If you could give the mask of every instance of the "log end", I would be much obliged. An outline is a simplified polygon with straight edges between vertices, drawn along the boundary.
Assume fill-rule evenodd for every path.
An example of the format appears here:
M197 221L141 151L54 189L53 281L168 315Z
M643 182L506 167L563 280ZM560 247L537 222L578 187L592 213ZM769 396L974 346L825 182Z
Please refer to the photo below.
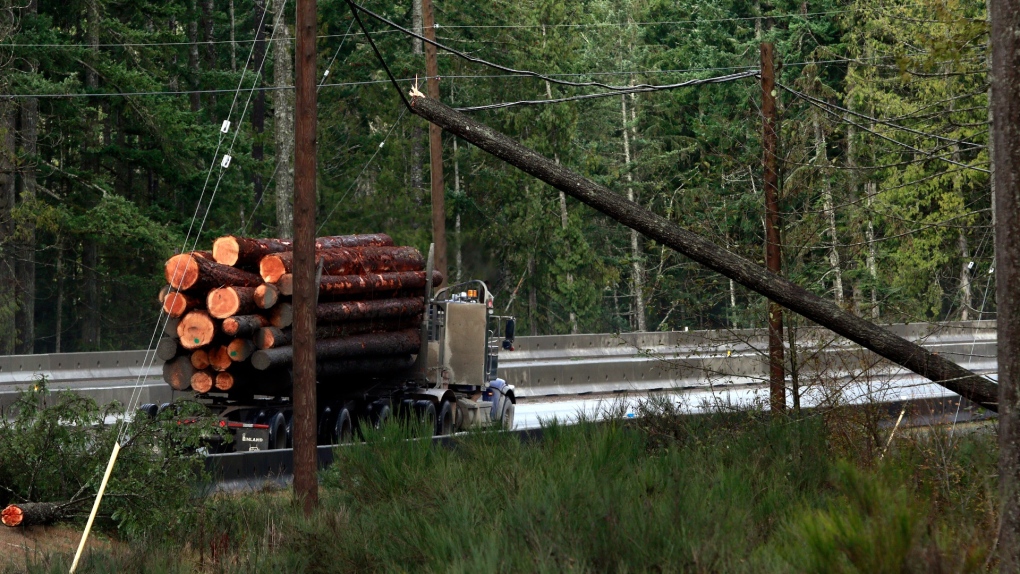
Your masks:
M241 303L240 297L234 287L224 287L211 290L207 296L206 304L211 316L216 318L223 319L230 317L238 313Z
M215 324L209 314L203 311L191 311L182 317L178 325L177 332L181 346L187 349L194 349L209 344L212 340L215 334L216 328Z
M281 257L277 255L267 255L261 259L259 265L261 278L267 283L276 283L283 275L287 273L286 265Z
M275 305L278 299L279 289L273 284L264 283L255 288L254 299L257 306L262 309L270 309Z
M172 291L163 298L163 310L172 318L179 318L188 310L189 306L188 297L177 291Z
M282 275L276 284L281 294L285 296L293 296L293 275L289 273L286 274Z
M190 357L190 361L194 368L199 369L205 369L209 367L209 360L207 351L203 349L200 349L193 352Z
M221 372L216 374L214 385L217 390L222 391L228 391L235 385L235 378L230 372Z
M213 388L214 380L212 374L206 371L197 371L192 376L190 382L192 389L199 393L207 393Z
M12 504L4 508L0 513L0 522L9 527L15 527L20 525L23 521L24 515L21 509L17 506Z
M172 256L165 264L165 278L172 288L179 290L185 290L193 286L199 278L199 265L194 260L195 254L189 253Z
M273 365L269 353L265 350L261 350L254 353L251 358L251 363L253 367L259 370L267 370Z
M228 346L216 346L208 352L210 367L216 371L221 372L227 370L230 366L232 362Z
M239 338L232 341L227 347L228 355L233 362L238 362L245 361L254 351L254 345L251 340Z
M239 256L239 244L237 238L233 236L227 236L216 239L213 244L212 251L213 259L218 263L225 265L233 266L237 263Z

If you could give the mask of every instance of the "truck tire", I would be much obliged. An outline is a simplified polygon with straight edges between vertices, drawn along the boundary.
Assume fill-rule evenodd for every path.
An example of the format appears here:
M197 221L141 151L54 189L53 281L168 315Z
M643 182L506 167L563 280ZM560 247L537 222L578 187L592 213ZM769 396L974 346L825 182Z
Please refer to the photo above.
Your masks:
M342 444L352 442L354 430L353 421L350 411L346 405L338 406L335 423L332 432L332 444Z
M370 414L370 418L373 428L379 429L387 423L391 415L391 406L385 401L378 401L374 403L373 402Z
M287 423L286 418L282 412L276 411L269 419L269 440L268 449L274 450L286 448L287 444Z
M418 422L422 424L423 429L427 429L434 432L437 422L437 414L435 404L429 400L416 400L413 405L413 411Z
M138 410L139 415L145 415L152 419L155 419L159 411L158 405L151 403L147 403L140 406Z
M454 412L452 402L445 400L441 402L438 414L436 418L436 426L435 435L444 436L452 434L454 426Z
M515 406L512 400L509 396L503 396L499 419L501 428L505 430L512 430L514 425Z

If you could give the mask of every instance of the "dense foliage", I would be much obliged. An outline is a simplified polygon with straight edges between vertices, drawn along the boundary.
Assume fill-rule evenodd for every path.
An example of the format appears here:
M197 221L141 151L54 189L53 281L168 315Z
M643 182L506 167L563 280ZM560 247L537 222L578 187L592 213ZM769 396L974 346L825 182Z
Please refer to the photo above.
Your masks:
M784 270L791 278L863 315L886 320L940 320L994 316L989 175L985 7L979 0L752 2L737 0L539 0L476 2L436 1L439 40L480 58L566 80L664 84L758 68L760 41L774 41L779 59ZM285 42L282 26L293 23L293 5L283 0L78 0L14 5L8 0L0 33L0 87L12 97L1 104L0 172L0 352L142 348L151 337L164 257L226 233L275 234L276 117L274 90L250 90L282 84L270 44L261 74L253 31L261 25L266 40ZM635 330L640 297L648 330L762 325L763 299L649 241L631 242L630 231L462 142L444 138L450 275L486 279L498 301L522 319L522 334ZM763 260L760 87L753 77L738 81L643 94L475 112L477 117L561 162L755 261ZM319 234L381 231L424 249L430 239L427 128L405 110L343 1L319 0L319 75L329 69L319 93ZM566 97L600 90L570 87L492 69L444 53L439 58L442 100L458 106ZM405 90L425 70L411 39L369 19L376 42ZM367 0L365 5L406 26L413 26L413 1ZM234 157L229 169L219 168L224 152Z

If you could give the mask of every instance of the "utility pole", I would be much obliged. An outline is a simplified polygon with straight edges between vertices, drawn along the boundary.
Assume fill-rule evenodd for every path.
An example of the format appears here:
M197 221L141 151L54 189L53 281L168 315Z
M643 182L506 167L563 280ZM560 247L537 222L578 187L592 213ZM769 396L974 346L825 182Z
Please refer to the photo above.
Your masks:
M445 196L443 174L441 128L430 122L429 129L433 241L435 245L435 269L441 272L444 278L443 284L433 286L440 287L447 283L447 249L445 217ZM424 48L426 65L427 95L434 100L439 101L439 82L437 56L437 47L425 41ZM424 35L428 40L435 41L435 24L432 0L421 0L422 4L423 27Z
M1020 353L1020 306L1017 295L1017 285L1020 280L1020 137L1017 121L1020 116L1020 23L1020 0L989 0L992 54L991 105L995 200L995 260L998 356L999 418L999 471L1001 507L998 546L999 572L1016 572L1020 566L1020 405Z
M777 154L778 142L778 121L777 117L774 60L774 46L770 43L760 44L763 128L763 148L766 244L765 255L767 268L777 275L781 274L781 241L779 227ZM783 335L782 307L770 299L767 304L769 328L770 396L770 407L773 413L784 411L786 406Z
M302 504L306 515L310 515L318 505L316 429L315 304L317 287L315 283L316 169L316 136L317 114L316 73L316 0L297 0L295 24L296 45L295 54L295 122L293 280L293 428L294 499Z

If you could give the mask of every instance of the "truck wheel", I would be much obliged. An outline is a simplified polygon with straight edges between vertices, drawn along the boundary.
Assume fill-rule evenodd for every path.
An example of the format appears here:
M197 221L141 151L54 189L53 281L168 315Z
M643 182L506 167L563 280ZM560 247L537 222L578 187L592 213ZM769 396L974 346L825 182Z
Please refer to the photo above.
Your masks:
M277 412L269 418L269 449L281 449L286 448L287 442L287 422L285 417L282 412Z
M353 421L349 409L345 406L338 410L335 423L332 434L333 444L340 444L352 442L353 436Z
M391 415L391 407L384 401L379 401L374 403L371 410L370 418L372 426L376 429L379 429L388 422Z
M158 405L151 403L147 403L140 406L138 410L139 415L145 415L152 419L155 419L159 411Z
M441 405L436 420L436 435L444 436L452 434L454 426L453 414L454 414L452 402L445 400L441 402Z
M435 404L431 401L427 400L418 400L414 402L414 413L418 421L422 423L423 429L427 429L434 430L437 424L437 416Z
M512 430L514 425L515 406L510 397L508 396L504 396L500 414L500 426L505 430Z

